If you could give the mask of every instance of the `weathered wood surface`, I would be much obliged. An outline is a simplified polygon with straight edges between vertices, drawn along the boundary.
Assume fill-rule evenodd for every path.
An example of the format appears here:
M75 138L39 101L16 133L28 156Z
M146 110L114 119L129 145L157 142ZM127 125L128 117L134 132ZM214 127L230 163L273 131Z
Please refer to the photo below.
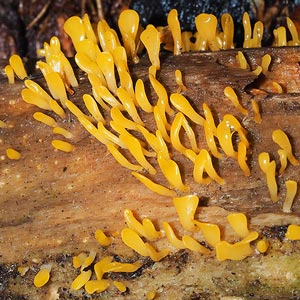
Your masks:
M136 257L117 240L109 250L100 249L93 235L96 229L100 228L110 233L124 228L123 210L130 207L139 218L148 217L159 226L162 221L169 221L181 233L181 229L172 200L149 191L115 161L102 145L85 131L70 113L65 121L56 117L58 124L74 133L71 143L75 145L74 153L63 153L52 148L51 141L54 137L51 128L39 123L32 118L32 113L40 110L23 102L19 94L24 85L20 82L11 86L1 76L0 87L0 119L8 123L8 128L0 129L0 261L4 263L23 263L33 260L47 261L47 257L56 257L63 254L65 261L70 262L70 255L83 251L98 250L100 256L105 253ZM185 182L190 185L190 193L197 193L205 207L199 207L198 215L201 220L220 224L226 236L230 237L225 215L232 211L245 212L250 219L252 229L299 223L299 192L296 197L292 214L283 214L281 210L285 192L285 180L290 179L300 181L299 167L290 166L278 179L280 199L275 205L270 199L265 178L257 163L257 155L266 150L278 162L277 152L278 146L272 141L271 134L274 129L282 129L290 136L296 158L300 156L300 93L300 80L299 73L300 51L296 48L243 50L254 70L264 54L269 52L272 57L270 72L263 78L258 80L252 72L240 69L235 58L238 50L234 50L215 53L190 53L177 57L162 55L161 68L157 76L171 94L177 90L174 74L175 69L181 69L187 90L184 94L202 115L202 102L208 103L218 121L228 112L238 117L248 131L252 153L248 161L251 168L251 177L245 177L235 161L228 159L218 161L218 171L227 183L223 186L213 183L205 187L194 182L192 176L192 165L186 158L174 152L173 157L179 163ZM237 90L242 103L251 113L245 119L222 94L228 84ZM151 101L155 103L156 97L147 78L149 62L145 57L139 64L130 68L134 78L142 78L151 96ZM91 90L85 76L80 74L80 87L70 99L82 107L82 94ZM68 288L71 279L64 272L48 289L41 291L30 290L36 298L66 283ZM237 270L251 264L251 271L256 257L237 263L224 262L220 268ZM241 290L236 287L222 294L221 283L210 285L217 290L216 295L241 295L244 287L250 293L246 283L242 287L240 279ZM254 123L250 99L254 99L260 104L263 120L261 124ZM21 161L12 161L6 158L5 149L10 146L22 153ZM280 252L288 255L291 245L274 247L274 258ZM154 128L152 116L141 114L147 128ZM195 127L199 144L205 147L203 130ZM280 83L284 89L284 94L277 94L271 83L273 81ZM196 269L198 258L201 262L203 257L192 254L189 263ZM176 279L175 274L171 274L172 280L168 283L167 275L162 282L171 289ZM290 296L284 287L275 284L277 293ZM168 185L159 171L155 181ZM20 294L21 278L12 293ZM214 258L208 258L210 266L220 265ZM169 269L168 260L157 268ZM197 274L192 281L195 289L199 278ZM211 278L221 270L212 268ZM263 295L263 289L257 288L257 295ZM173 298L174 294L169 291L165 296ZM299 272L295 269L292 276L299 276ZM182 290L178 299L182 299L185 294ZM186 295L191 297L192 289Z

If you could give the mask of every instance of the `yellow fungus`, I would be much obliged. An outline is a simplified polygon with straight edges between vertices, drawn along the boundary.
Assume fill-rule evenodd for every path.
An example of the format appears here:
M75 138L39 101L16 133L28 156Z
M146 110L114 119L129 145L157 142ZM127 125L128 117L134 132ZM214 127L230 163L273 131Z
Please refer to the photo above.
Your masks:
M7 126L7 125L4 121L0 120L0 128L6 128Z
M186 247L183 242L182 240L178 239L173 230L171 226L168 222L164 222L162 223L165 234L172 246L176 248L177 249L185 249Z
M180 23L178 19L178 13L176 9L172 9L168 14L167 18L167 22L173 38L174 47L173 54L176 55L180 55L182 46L181 33Z
M216 128L214 131L214 129L209 123L206 119L203 125L204 127L205 136L207 145L213 156L217 158L222 158L223 156L219 151L216 144L214 134L215 131L216 133Z
M179 93L186 90L188 88L183 84L182 77L182 72L178 69L176 70L175 71L175 79L178 86L177 93Z
M278 129L273 131L272 136L273 141L277 144L284 150L286 151L287 157L290 163L294 166L300 165L299 164L299 162L295 157L292 152L292 147L289 140L288 136L285 133L285 132L280 129Z
M277 93L282 94L283 92L283 88L282 87L278 82L274 81L273 80L272 85L276 90Z
M148 251L143 240L141 238L133 229L128 228L124 228L121 232L121 236L123 243L138 253L143 256L148 256Z
M76 16L72 16L66 20L64 24L64 28L65 32L69 35L72 40L73 44L76 50L76 48L77 44L84 39L85 39L85 30L82 19L80 17Z
M198 208L199 198L195 195L185 195L187 196L173 198L173 203L177 212L180 222L184 229L192 232L195 231L194 217L196 212L197 206Z
M94 265L94 269L96 277L99 280L101 280L104 274L104 267L110 263L112 262L113 258L110 256L106 256L104 257Z
M243 24L244 32L244 39L243 48L250 48L251 46L252 31L250 19L249 14L246 12L244 12L242 20Z
M200 229L207 243L213 247L215 247L221 240L221 235L219 226L215 224L199 222L200 221L194 221L195 225Z
M72 262L74 268L80 268L84 262L87 256L87 254L85 253L81 253L78 255L73 257Z
M300 240L300 226L298 225L297 225L292 224L288 226L287 231L285 235L287 239L292 240Z
M102 52L97 55L97 57L96 61L102 72L106 80L108 89L114 94L116 94L117 88L116 79L115 74L113 57L111 53L107 52Z
M155 105L153 109L153 113L157 129L161 132L162 135L164 140L169 143L171 142L167 129L168 126L169 128L169 123L168 125L167 121L164 109L161 109L161 106Z
M261 66L257 66L257 68L251 72L256 76L259 76L262 72L263 70Z
M102 85L100 85L93 88L94 92L95 99L96 99L98 103L102 106L100 101L99 103L99 99L103 99L106 103L113 107L123 108L122 104L115 98L109 90L109 89ZM106 108L104 107L103 107L104 109Z
M110 110L110 114L113 121L118 124L125 128L133 130L137 130L138 126L142 126L127 118L123 115L119 108L115 107L114 107ZM116 131L118 132L117 129Z
M165 187L161 185L154 182L145 176L141 174L136 172L132 172L133 177L134 176L149 189L154 192L160 195L172 197L174 197L176 196L176 192Z
M194 122L199 125L203 125L205 120L205 119L196 112L191 105L187 99L182 95L177 93L174 93L170 95L170 100L172 104L177 110L181 112L189 118Z
M163 157L163 158L167 160L170 159L170 154L168 148L164 139L161 132L162 131L156 130L156 136L158 148L157 154L160 151Z
M293 204L294 199L297 192L298 184L296 181L291 180L287 180L285 183L286 187L286 196L283 205L283 212L288 213L292 212L291 211L291 208Z
M248 115L248 110L241 106L241 105L235 92L232 87L228 86L224 88L224 94L232 103L242 114L246 116Z
M200 183L203 184L207 184L211 182L211 180L215 180L218 184L223 185L224 183L224 179L220 177L214 169L211 157L209 153L206 149L202 149L198 155L196 157L194 165L194 169L193 174L195 181ZM203 176L205 171L209 177L204 178Z
M238 53L236 57L241 69L249 70L250 68L248 63L244 55L241 51L238 51Z
M113 49L112 53L114 61L115 64L118 72L123 71L129 71L127 61L127 57L126 53L125 48L121 46L118 46Z
M300 44L299 36L295 25L293 21L288 17L286 17L286 20L287 26L292 37L292 41L289 43L287 44L294 46L299 46Z
M81 271L82 271L86 268L90 266L94 261L96 256L96 252L92 251L91 251L89 255L85 258L81 266Z
M251 172L249 168L249 167L246 162L247 160L247 149L245 143L241 141L238 145L238 155L237 157L238 163L240 167L243 171L245 175L246 176L250 176Z
M266 74L268 71L271 61L271 56L269 54L265 54L262 58L262 60L261 65L263 74Z
M247 257L251 255L253 251L249 243L245 243L239 242L232 244L231 244L226 241L222 241L217 244L215 248L216 250L216 254L217 260L221 261L226 260L242 260Z
M114 280L113 283L114 285L118 290L119 291L122 293L126 291L127 289L126 285L123 283L119 281Z
M187 248L195 252L201 253L204 254L208 254L211 252L207 248L203 246L197 241L192 237L188 235L183 235L182 240L186 248Z
M21 92L22 99L27 103L32 104L42 109L49 110L51 110L51 108L48 101L40 95L33 91L27 88L23 88Z
M6 65L4 69L4 71L8 79L8 83L10 84L14 84L15 82L14 70L13 69L11 65Z
M98 130L101 134L106 140L123 148L126 148L126 146L120 139L120 138L115 135L111 132L105 128L104 124L100 121L97 124L97 128Z
M137 55L137 51L135 42L138 29L139 25L139 16L137 12L133 10L129 9L127 9L122 11L119 17L118 21L118 25L121 33L124 46L126 50L128 57L129 55L134 63L138 63L139 59Z
M53 72L46 75L45 78L46 81L51 94L52 95L54 99L56 99L60 100L63 106L65 106L65 101L67 100L67 96L65 86L63 81L61 77L58 73L54 72Z
M269 246L269 242L264 240L259 240L261 241L258 241L256 246L257 250L261 253L265 253L268 250Z
M244 238L249 234L247 218L246 218L245 214L241 213L230 213L227 217L227 219L230 225L233 229L240 237Z
M237 158L238 156L238 152L235 151L233 146L232 137L232 133L229 126L227 125L225 121L221 121L217 127L217 136L221 147L225 154L230 157Z
M233 19L231 15L227 13L221 15L221 24L223 32L222 39L222 49L233 49L234 47L234 40L233 42L234 34L234 24Z
M142 133L146 141L149 145L156 153L160 150L161 150L160 144L158 140L156 135L150 132L144 127L138 124L137 125L137 130Z
M210 14L202 13L195 18L195 23L197 31L197 35L195 44L196 50L200 50L201 51L211 49L209 50L215 51L220 49L220 48L217 41L217 19L214 15Z
M37 68L40 69L40 70L44 77L48 74L52 73L53 71L53 70L49 64L45 62L41 61L38 61L36 64Z
M141 125L145 125L144 124L137 112L134 102L133 98L131 96L123 87L119 87L117 90L117 95L121 102L123 106L130 116L134 121L135 122Z
M47 125L51 127L56 127L58 126L54 118L51 117L41 112L36 112L33 114L33 118L38 121Z
M51 265L42 265L38 273L35 275L34 280L34 285L39 288L40 287L44 286L49 280L50 278Z
M152 175L156 174L156 170L155 169L146 159L143 153L142 146L139 140L128 132L122 132L120 135L120 139L127 147L130 152L140 165Z
M87 38L88 39L95 43L97 43L97 39L95 35L94 30L92 26L88 15L86 14L84 14L83 19L83 23L85 34Z
M156 296L156 292L154 291L148 291L146 294L147 299L149 300L153 300Z
M139 78L136 82L135 87L135 98L139 107L144 111L148 113L154 112L153 111L153 107L149 101L145 91L145 89L143 81L140 79Z
M260 113L260 109L258 104L253 98L251 101L252 107L254 114L254 121L257 123L261 123L262 121L261 115Z
M27 77L28 77L27 73L24 66L23 62L20 56L16 54L13 54L9 59L9 63L12 68L14 72L17 76L19 78L22 80Z
M100 293L106 290L107 290L110 285L110 284L109 280L103 279L99 280L90 280L85 283L84 288L85 286L85 290L88 294L92 294L96 292L99 293Z
M27 266L19 266L17 269L19 274L21 275L19 276L23 276L21 277L25 276L29 269L29 267Z
M160 48L160 38L158 30L152 25L150 24L151 25L147 25L146 29L141 33L140 38L140 39L144 45L147 51L148 56L151 63L154 66L159 70L160 68L160 60L159 56Z
M270 162L269 154L265 152L261 152L263 153L260 153L258 159L261 170L266 174L267 184L270 193L271 199L274 202L278 201L278 189L275 175L276 169L276 164L274 160Z
M60 150L64 152L72 152L74 150L74 146L71 144L67 142L60 140L52 140L52 146L56 149Z
M87 117L79 108L79 107L75 105L72 101L68 100L66 100L65 105L70 111L73 114L78 118L81 116Z
M149 255L149 256L152 260L156 262L161 260L166 257L169 253L169 249L166 248L161 250L162 251L156 251L152 245L148 243L145 243L145 246L148 251Z
M130 170L136 171L140 171L143 169L142 166L133 164L129 162L127 158L122 154L121 153L116 146L111 144L107 144L106 146L109 151L119 164L126 168Z
M182 113L178 112L175 117L172 123L171 127L170 136L171 142L174 148L178 151L184 154L186 153L187 147L183 146L180 140L180 131L182 127L184 128L192 147L193 152L199 152L199 149L198 149L194 131L193 130L188 123L186 119Z
M283 173L287 166L287 155L285 150L281 149L280 149L277 151L279 156L280 161L280 165L279 174L283 174Z
M120 87L124 88L131 97L135 105L137 105L137 102L135 98L135 94L133 86L133 82L130 73L127 71L120 70L119 72L118 70L119 75L120 85Z
M19 160L21 157L21 153L16 150L12 148L8 148L7 150L6 148L6 154L9 159L14 160Z
M109 246L111 244L112 240L111 238L106 236L104 232L100 229L97 229L95 232L95 237L99 244L104 247Z
M280 47L287 46L286 28L282 26L279 26L279 27L273 30L274 40L274 46Z
M261 47L261 43L263 36L264 27L263 22L259 21L257 21L254 25L253 32L253 36L251 42L251 46L252 48L257 47Z
M49 105L52 111L56 113L56 114L62 118L65 118L66 116L66 114L62 107L60 106L56 100L52 99L49 101Z
M71 285L71 288L74 290L78 290L82 287L90 280L92 273L92 271L90 270L86 271L82 271L73 281Z
M54 127L53 129L53 133L55 134L59 134L64 136L65 138L69 139L73 138L73 134L67 130L61 127Z
M175 188L179 190L179 191L186 192L190 189L188 185L183 184L178 164L173 160L171 159L165 159L163 154L160 150L157 155L157 160L160 168L165 177L168 181L172 188Z

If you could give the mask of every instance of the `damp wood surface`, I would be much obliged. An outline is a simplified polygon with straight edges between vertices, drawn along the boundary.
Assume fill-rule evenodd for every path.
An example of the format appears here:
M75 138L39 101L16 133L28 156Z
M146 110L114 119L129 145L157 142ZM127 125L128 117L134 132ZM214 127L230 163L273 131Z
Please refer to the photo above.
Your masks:
M300 81L299 72L300 52L297 47L242 50L253 70L259 65L264 54L269 53L272 59L268 74L258 78L251 71L240 69L235 57L239 49L210 53L188 53L175 57L171 54L162 53L161 68L156 77L166 88L169 94L177 91L174 72L181 69L187 90L181 94L188 98L199 113L203 115L202 103L208 103L217 122L227 113L235 115L247 130L251 146L251 154L248 160L252 176L246 177L233 159L216 160L216 169L226 182L222 187L214 182L206 186L194 182L192 174L193 166L189 160L173 151L172 156L180 166L185 183L191 187L189 193L195 193L201 198L196 219L217 224L221 227L223 236L232 242L234 238L225 218L229 212L243 212L249 217L250 227L275 243L270 256L254 256L238 262L218 262L214 257L197 254L186 251L187 260L179 273L176 263L172 264L172 258L177 252L173 249L171 256L162 262L146 267L140 278L127 279L131 294L113 297L108 291L102 299L135 299L148 288L161 289L161 299L211 299L218 296L234 296L257 295L253 299L279 299L278 295L292 297L299 286L299 271L292 267L299 258L298 243L284 241L272 233L272 228L283 228L290 223L299 224L300 196L296 195L292 213L282 213L282 207L286 192L285 181L289 179L300 182L299 167L289 165L284 174L278 177L279 200L276 204L271 201L265 177L258 165L258 153L266 151L279 163L277 154L278 146L272 140L272 132L276 129L283 129L290 138L295 156L300 157ZM62 287L69 288L72 280L67 274L77 275L70 265L71 256L80 252L95 250L99 255L112 254L131 260L140 258L117 239L107 250L100 247L94 237L95 229L101 229L108 233L119 231L125 227L123 211L129 207L140 220L148 216L160 229L162 221L169 221L180 236L183 232L171 198L160 196L147 189L132 176L129 171L118 164L103 145L85 131L73 115L68 113L66 119L62 119L49 112L61 126L72 132L73 138L68 141L76 147L72 153L64 153L53 149L50 140L60 137L52 133L51 128L34 120L32 114L41 110L22 101L20 94L24 84L18 80L15 85L8 85L5 78L0 76L0 118L9 126L0 130L0 262L4 264L1 270L5 273L7 265L15 266L33 261L45 262L56 259L60 255L64 257L64 267L57 263L57 269L65 275L53 275L58 280L43 289L38 290L24 278L17 275L6 283L6 295L24 295L30 299L39 299L60 288L61 299L72 299ZM157 102L157 97L150 85L148 78L149 60L144 56L139 64L129 66L133 79L143 78L151 103ZM223 89L228 85L236 90L241 102L250 112L246 118L224 96ZM82 109L82 94L91 92L90 86L85 75L77 71L80 84L70 99ZM262 116L262 124L254 123L250 100L256 100L259 104ZM9 146L17 150L23 155L19 161L8 160L4 152ZM199 126L194 126L199 147L206 148L203 129ZM155 127L152 115L140 113L148 129ZM201 281L199 276L207 265L211 269L206 279L209 284ZM154 181L169 186L159 171L156 176L150 176ZM272 84L274 80L283 87L283 93L279 94ZM172 289L179 282L181 287L178 295L173 294ZM271 277L269 268L276 264L276 271ZM246 279L242 277L241 270L246 270L249 274ZM229 271L231 275L224 285L223 278ZM163 247L168 243L164 240L158 242L158 247ZM159 276L159 280L149 283L149 278ZM37 83L44 84L42 78L36 78ZM281 276L290 271L290 278ZM148 159L158 169L155 160ZM27 292L21 291L26 283ZM284 261L275 264L279 257ZM139 280L139 288L133 289ZM83 296L75 293L72 297L79 297ZM212 291L205 291L206 285ZM7 62L1 61L1 67Z

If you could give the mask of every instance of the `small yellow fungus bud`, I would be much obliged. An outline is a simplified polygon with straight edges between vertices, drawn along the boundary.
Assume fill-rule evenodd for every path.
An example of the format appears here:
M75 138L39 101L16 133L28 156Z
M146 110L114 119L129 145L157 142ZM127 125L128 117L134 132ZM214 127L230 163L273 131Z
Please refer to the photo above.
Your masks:
M195 18L195 23L197 31L197 36L195 44L196 49L201 51L210 49L210 50L214 51L219 50L219 46L217 40L217 19L214 15L210 14L202 13Z
M117 88L115 74L114 66L114 62L112 54L108 52L102 52L98 54L96 61L102 72L106 80L108 88L113 94L116 94Z
M127 289L126 285L123 283L119 281L113 281L114 286L122 293L126 291Z
M90 270L86 271L82 271L73 281L71 285L71 288L74 290L78 290L84 286L90 279L92 274L92 271Z
M235 92L232 87L228 86L224 88L224 94L232 103L242 114L246 116L248 115L248 111L243 107L241 105Z
M90 266L94 261L96 256L96 252L92 251L84 260L81 266L81 271L82 271L86 268Z
M11 65L6 65L4 69L4 71L8 79L8 83L10 84L14 84L15 82L14 71Z
M200 221L194 221L195 225L200 229L207 243L213 247L215 247L221 240L221 235L219 226L215 224L199 222Z
M234 48L234 44L233 40L234 36L234 24L232 16L228 13L224 13L226 14L222 14L221 19L221 24L223 32L222 41L222 49L232 49Z
M203 246L197 241L192 237L187 235L183 235L182 240L186 248L187 248L195 252L201 253L204 254L208 254L210 253L209 249Z
M287 157L290 163L295 166L299 165L299 162L295 157L292 152L292 148L288 137L282 130L278 129L273 131L272 136L273 141L279 145L282 149L286 151Z
M25 276L29 269L29 267L25 266L19 266L17 269L19 274L21 275L19 276L23 276L21 277Z
M149 300L153 300L156 296L156 292L154 291L148 291L146 294L147 299Z
M250 69L249 65L244 55L241 51L238 51L238 53L236 57L237 60L239 64L241 69L248 70Z
M156 251L154 247L150 244L149 243L145 243L145 245L148 251L149 255L152 260L156 262L161 260L166 257L169 253L170 252L169 249L166 248L160 251Z
M153 107L149 101L145 91L145 89L143 81L140 79L139 78L136 82L135 89L135 96L137 103L142 110L148 113L154 112L153 111Z
M267 183L271 198L273 202L277 202L278 200L278 189L275 175L276 171L276 164L274 160L270 162L269 154L265 152L261 152L263 153L260 153L258 159L260 168L266 175Z
M260 113L260 109L258 104L253 98L251 101L252 107L254 114L254 120L255 122L260 124L262 121L261 115Z
M101 280L104 274L104 267L112 262L113 258L110 256L106 256L104 257L94 265L94 269L96 277L99 280Z
M173 93L170 97L170 100L172 104L177 110L181 112L189 118L194 122L199 125L203 126L205 119L196 112L191 105L187 99L182 95L177 93Z
M261 21L257 21L254 25L253 32L253 37L251 41L251 46L252 48L257 47L261 47L261 42L263 37L264 27L262 22Z
M9 159L14 160L18 160L22 157L21 156L20 152L19 152L16 150L12 148L8 148L7 150L6 148L6 154Z
M237 160L238 158L238 163L243 172L244 172L245 176L250 176L251 172L246 162L247 160L247 149L245 143L241 141L238 145L238 155Z
M168 13L167 22L173 38L174 47L173 54L176 55L180 55L182 46L181 33L180 23L178 19L178 13L176 9L173 9Z
M272 85L275 89L276 91L276 93L281 94L283 93L283 88L282 87L278 82L274 81L273 80Z
M53 133L55 134L59 134L64 136L65 138L69 139L73 138L73 134L67 130L61 127L54 127L53 129Z
M58 73L54 72L53 72L46 75L45 78L46 81L51 94L52 95L54 99L59 99L61 102L64 107L65 105L65 101L67 100L67 96L65 86L63 81L61 77Z
M47 125L51 127L56 127L58 126L55 120L51 117L41 112L36 112L33 114L33 118L38 121Z
M256 246L257 250L261 253L265 253L268 250L269 246L269 242L264 240L259 240L261 241L258 241Z
M188 88L183 84L182 77L182 73L181 71L177 69L176 71L175 69L175 79L178 86L177 93L181 93L179 92L184 91Z
M120 135L120 139L127 147L130 152L140 165L152 175L156 174L156 170L155 169L146 159L143 153L142 145L138 139L129 133L123 132Z
M185 195L187 196L173 198L173 203L177 212L180 222L184 229L192 232L195 231L194 217L196 212L197 206L198 208L199 198L195 195Z
M72 262L74 268L80 268L83 264L86 258L87 258L87 254L85 253L81 253L78 255L73 257Z
M131 58L134 63L138 63L139 59L137 55L137 50L135 42L137 33L139 26L139 15L135 10L127 9L122 11L120 15L118 20L118 24L122 37L122 38L127 55L131 57Z
M15 54L9 58L10 67L11 66L14 72L17 76L19 78L22 80L27 77L28 77L27 73L24 66L23 62L20 56Z
M171 197L175 197L176 196L176 192L165 187L161 185L154 182L145 176L141 174L136 172L132 172L133 177L134 176L149 189L154 192L160 195Z
M244 12L242 20L244 29L244 39L243 48L250 48L251 46L252 31L250 19L249 14L246 12Z
M47 100L40 95L33 91L27 88L24 88L21 92L22 99L27 103L32 104L42 109L49 110L51 110L50 104L49 104L48 100Z
M200 183L203 184L207 184L211 182L211 179L215 180L218 184L223 185L224 183L224 179L219 176L215 170L213 166L211 157L209 153L206 149L202 149L198 155L197 156L194 165L194 169L193 174L195 181ZM207 173L209 177L205 178L204 179L203 175L205 171Z
M189 190L189 186L183 184L178 164L173 160L171 159L165 159L163 154L160 150L157 155L157 160L160 168L165 177L168 181L172 188L175 188L183 192L188 192Z
M251 255L253 251L250 245L250 243L245 243L239 242L232 244L231 244L226 241L220 241L216 246L215 251L216 249L216 254L217 260L221 261L226 260L242 260L247 257Z
M245 238L249 233L247 220L246 216L242 213L232 213L227 216L227 219L230 225L233 229L240 237Z
M124 228L121 232L121 236L123 243L138 253L143 256L148 256L148 254L149 254L144 242L138 234L132 229L128 228Z
M163 138L162 133L158 130L156 130L156 135L158 147L158 149L157 153L160 152L161 152L163 157L167 160L170 159L170 154L168 148L164 139Z
M165 234L171 244L171 245L177 249L185 249L186 247L183 242L182 240L178 239L172 228L169 223L165 222L162 223Z
M292 41L287 44L294 46L299 46L300 44L299 36L295 25L293 21L288 17L286 17L287 26L289 30L292 37Z
M35 275L34 280L34 285L39 288L40 287L44 286L49 280L50 278L50 273L52 266L50 265L42 265L38 273Z
M280 149L277 151L279 156L280 162L281 167L280 165L280 167L279 174L283 174L283 173L287 166L287 155L285 150L281 149Z
M83 22L81 18L77 16L72 16L65 21L64 25L64 29L65 31L70 37L71 38L75 48L77 51L76 47L79 42L85 39L86 35L85 34L85 30Z
M292 240L300 240L300 226L298 225L291 224L290 226L289 224L287 231L285 235L287 239Z
M112 155L119 164L128 169L134 171L142 171L142 166L133 164L129 162L127 158L122 154L121 153L116 146L111 144L106 144L107 148Z
M266 74L268 71L271 61L271 56L269 54L265 54L262 58L262 60L261 65L263 74Z
M274 46L280 47L287 46L286 28L282 26L279 27L273 30L274 40Z
M286 187L286 195L283 206L283 212L288 213L292 212L291 211L291 208L296 194L298 185L296 181L291 180L287 180L285 183Z
M98 242L101 246L105 247L110 245L112 241L112 239L106 236L104 232L100 229L97 229L95 233L95 237Z
M100 293L106 290L107 290L110 285L110 284L109 280L103 279L99 280L90 280L85 283L84 288L85 286L85 290L88 294L92 294L96 292L99 293Z
M88 40L93 41L91 42L97 43L97 40L95 35L94 30L91 24L88 14L84 14L83 19L83 24L85 32L85 34Z
M60 140L52 140L52 146L56 149L60 150L64 152L72 152L74 150L74 146L71 144L67 142Z
M134 121L135 122L143 126L144 124L137 112L134 102L133 98L131 96L123 87L119 87L117 90L117 95L121 102L123 106L130 116Z
M263 70L261 66L257 66L257 68L251 72L256 76L259 76L262 72Z
M160 60L159 56L160 48L160 36L158 31L154 26L150 24L151 25L147 25L146 29L141 33L140 38L146 49L151 63L154 66L159 70L160 68Z
M112 53L114 61L115 64L118 72L123 71L129 71L127 61L127 57L125 48L121 46L118 46L113 49Z

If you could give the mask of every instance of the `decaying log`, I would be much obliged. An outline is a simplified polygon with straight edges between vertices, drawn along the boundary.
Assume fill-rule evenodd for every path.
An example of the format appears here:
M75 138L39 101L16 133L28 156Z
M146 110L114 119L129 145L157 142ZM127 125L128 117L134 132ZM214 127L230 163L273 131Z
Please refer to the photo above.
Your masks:
M0 77L0 119L7 124L7 128L0 128L0 196L0 254L1 260L0 276L3 280L4 298L21 299L84 299L84 291L75 292L70 290L70 284L78 273L71 265L72 256L81 252L97 251L99 259L105 255L112 255L122 261L133 261L140 259L143 263L142 270L133 274L110 274L108 278L125 281L128 289L123 295L112 288L100 295L102 299L144 299L147 291L156 290L158 299L218 299L231 296L237 299L295 299L299 296L299 242L292 242L283 238L288 224L300 224L299 213L300 209L298 192L291 213L282 213L282 206L285 195L285 180L290 179L300 182L299 166L290 166L278 179L280 200L274 204L270 198L265 177L258 166L257 157L260 152L267 151L278 164L277 146L272 140L271 136L274 129L282 129L289 135L296 158L300 156L300 107L299 48L287 47L242 50L249 62L250 70L241 70L236 59L238 49L212 53L189 53L175 57L169 54L161 54L161 68L156 77L164 84L169 94L177 91L174 73L176 69L181 70L187 90L183 94L190 100L197 111L202 114L202 105L205 101L211 108L217 121L228 113L234 114L248 131L248 137L251 142L251 154L248 160L251 171L251 177L245 177L235 161L229 158L217 161L217 170L227 183L221 186L214 182L206 186L195 183L192 177L192 164L183 156L173 151L173 156L180 166L186 184L190 185L190 193L196 193L201 200L197 215L198 220L216 223L221 227L223 236L230 240L235 239L225 218L229 212L243 212L248 216L251 229L259 231L260 237L270 241L271 247L266 255L256 254L241 261L218 262L214 255L205 256L185 250L175 251L161 262L154 263L150 259L142 258L121 243L118 237L109 248L101 248L93 236L98 227L111 234L124 228L123 210L130 208L138 218L148 217L160 228L162 220L170 222L180 235L183 231L181 227L171 198L160 196L148 190L115 161L103 145L85 131L70 113L64 121L53 114L59 125L71 131L74 136L70 142L76 147L72 153L65 153L53 149L50 142L55 136L49 127L34 120L31 115L39 109L23 102L19 94L24 84L19 81L14 85L8 85L4 77ZM133 79L142 78L154 104L157 98L148 80L148 59L144 57L138 65L130 66ZM41 289L35 288L32 283L39 264L49 261L53 266L50 282ZM245 118L224 95L223 89L230 85L237 91L240 101L251 112ZM80 87L70 99L84 110L82 103L82 94L90 92L90 86L85 75L78 71ZM258 77L252 73L267 52L272 56L272 62L268 72ZM262 124L254 123L250 100L256 100L259 104L262 116ZM21 151L22 156L19 161L9 160L4 153L9 146ZM24 277L17 274L16 265L27 265L32 267ZM203 129L195 128L200 148L205 146ZM154 128L154 122L151 116L141 113L147 128ZM272 84L273 80L282 85L284 93L279 94ZM160 172L153 179L167 186L168 185ZM158 248L166 247L167 242L164 238L158 242ZM46 86L40 77L37 82Z

